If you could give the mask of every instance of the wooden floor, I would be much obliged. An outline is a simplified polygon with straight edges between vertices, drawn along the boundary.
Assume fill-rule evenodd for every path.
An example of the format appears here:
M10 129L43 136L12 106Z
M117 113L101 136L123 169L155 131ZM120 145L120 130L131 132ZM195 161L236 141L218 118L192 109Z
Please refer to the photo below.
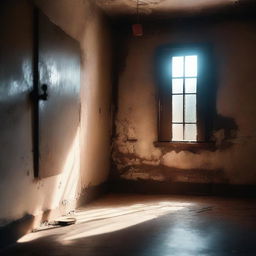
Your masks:
M75 225L31 233L21 238L16 244L4 251L1 255L23 255L30 256L35 255L68 256L72 255L95 256L124 256L128 255L145 256L204 256L256 255L256 199L240 199L205 197L171 196L114 195L108 195L75 212L77 221Z

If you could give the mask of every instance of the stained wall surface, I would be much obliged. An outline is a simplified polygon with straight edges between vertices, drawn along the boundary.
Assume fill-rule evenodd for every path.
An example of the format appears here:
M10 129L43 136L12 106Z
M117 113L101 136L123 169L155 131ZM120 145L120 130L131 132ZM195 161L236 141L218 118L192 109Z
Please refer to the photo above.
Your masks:
M214 21L202 20L203 21L172 22L166 25L152 25L144 24L144 37L132 37L128 30L120 36L122 44L119 55L118 98L118 109L116 123L115 149L113 153L114 168L112 174L115 180L123 180L137 182L149 181L172 184L176 182L210 184L256 184L256 164L255 160L256 146L256 107L255 98L256 86L254 76L255 69L254 61L256 57L256 50L255 21L243 20L218 20ZM215 149L211 150L202 148L196 151L177 149L166 146L158 147L153 143L158 141L157 127L158 105L157 91L158 87L155 75L155 56L157 47L167 44L179 44L189 43L196 44L206 43L212 45L216 66L216 73L217 89L215 126L212 136Z
M42 219L42 215L49 217L49 213L53 216L65 214L76 207L78 200L87 196L84 192L89 187L96 186L105 182L108 176L109 166L111 122L110 102L111 88L111 41L110 37L111 31L108 25L108 21L105 17L91 1L76 0L72 1L66 0L51 1L47 0L36 0L35 4L52 22L58 26L67 34L79 42L81 50L81 90L80 95L81 105L80 124L74 137L70 138L72 142L66 150L67 157L63 163L63 169L61 174L43 179L35 179L33 175L32 105L29 96L33 86L33 75L32 71L33 59L33 26L32 5L25 1L5 1L10 3L3 8L1 29L2 35L1 43L0 100L1 107L0 114L0 170L1 174L0 187L0 224L3 225L27 215L36 216L39 224Z

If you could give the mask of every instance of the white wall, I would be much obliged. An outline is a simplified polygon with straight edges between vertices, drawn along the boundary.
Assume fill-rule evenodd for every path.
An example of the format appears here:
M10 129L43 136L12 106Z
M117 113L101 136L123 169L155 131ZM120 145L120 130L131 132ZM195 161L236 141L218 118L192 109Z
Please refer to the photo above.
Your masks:
M111 95L111 33L107 20L101 12L94 6L93 1L73 0L35 0L36 5L49 17L51 21L63 29L66 33L80 42L81 50L81 123L77 134L70 146L69 154L63 166L63 172L59 175L35 181L33 175L32 132L31 105L27 97L33 86L32 75L32 10L26 1L16 1L16 7L12 6L11 10L6 14L4 26L13 29L7 32L10 43L6 50L13 56L14 60L9 61L10 69L9 79L4 79L6 73L2 72L0 77L2 81L0 101L1 106L0 165L1 178L0 183L0 224L5 224L13 220L21 218L26 214L37 215L40 223L40 215L47 210L52 210L53 216L66 213L75 207L78 200L83 194L85 187L98 185L107 180L109 168L110 139L111 127L110 99ZM15 70L13 66L11 61L15 62Z

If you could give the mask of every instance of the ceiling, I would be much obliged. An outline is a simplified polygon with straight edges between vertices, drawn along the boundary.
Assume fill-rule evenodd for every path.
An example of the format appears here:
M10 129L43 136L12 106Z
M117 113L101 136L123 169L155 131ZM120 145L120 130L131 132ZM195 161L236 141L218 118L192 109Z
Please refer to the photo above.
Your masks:
M139 13L146 15L161 15L168 14L168 15L180 13L201 13L205 11L209 11L217 9L224 8L232 7L241 5L246 2L252 2L256 0L138 0L139 4ZM112 17L119 16L128 16L136 14L137 0L95 0L98 6L108 15Z

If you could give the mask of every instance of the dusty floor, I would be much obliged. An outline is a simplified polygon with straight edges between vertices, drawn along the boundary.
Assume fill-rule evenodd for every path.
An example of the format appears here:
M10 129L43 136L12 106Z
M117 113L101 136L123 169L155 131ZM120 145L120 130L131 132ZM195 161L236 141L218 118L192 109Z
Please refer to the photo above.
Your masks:
M256 255L256 199L240 199L205 197L169 196L116 195L108 195L84 208L78 210L75 215L78 220L75 225L32 233L23 237L12 247L5 251L1 255L43 255L66 256L71 255L108 256L112 255L121 256L131 255L146 256L194 256L205 255L209 256Z

